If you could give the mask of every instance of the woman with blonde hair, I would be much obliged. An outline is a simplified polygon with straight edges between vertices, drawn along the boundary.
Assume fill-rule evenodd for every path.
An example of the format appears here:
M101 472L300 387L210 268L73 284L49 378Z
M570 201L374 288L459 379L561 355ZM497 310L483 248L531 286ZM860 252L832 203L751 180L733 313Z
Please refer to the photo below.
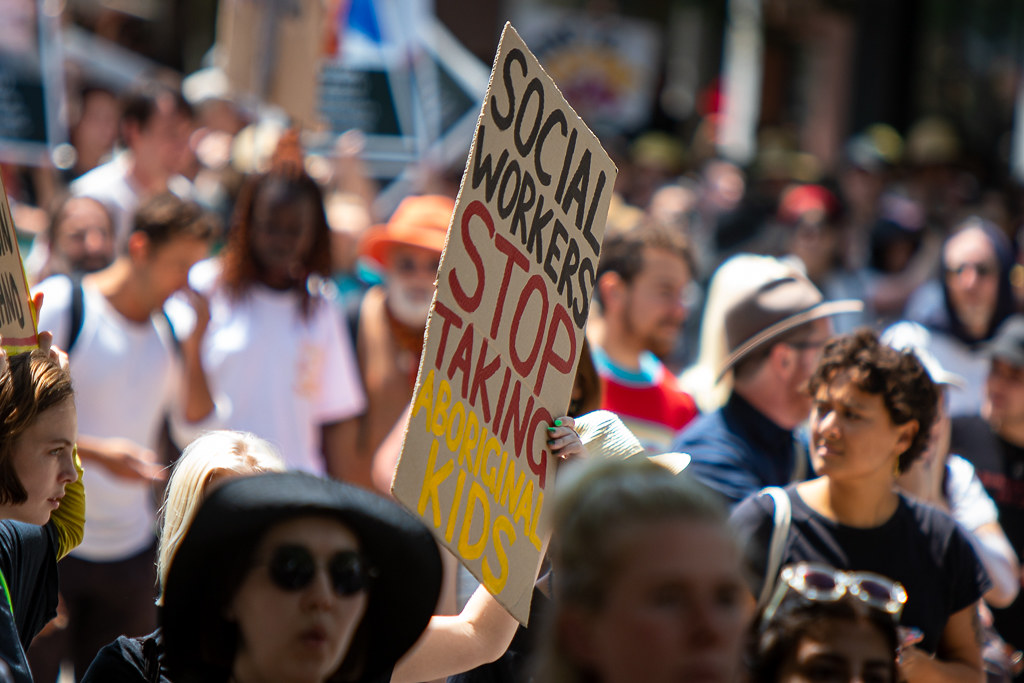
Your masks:
M163 605L163 592L172 559L204 499L215 486L228 478L284 470L283 460L270 443L249 433L223 430L205 433L189 444L175 464L167 485L161 517L161 533L157 553L157 571L160 593L157 603ZM83 681L168 681L162 670L162 632L158 630L146 636L134 638L123 636L101 649L85 674Z

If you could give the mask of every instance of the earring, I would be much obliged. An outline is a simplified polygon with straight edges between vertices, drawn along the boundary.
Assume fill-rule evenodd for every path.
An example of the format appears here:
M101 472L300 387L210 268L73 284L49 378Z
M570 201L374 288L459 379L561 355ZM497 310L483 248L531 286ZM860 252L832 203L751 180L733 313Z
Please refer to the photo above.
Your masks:
M894 462L893 471L894 478L898 478L901 474L900 459L898 455Z

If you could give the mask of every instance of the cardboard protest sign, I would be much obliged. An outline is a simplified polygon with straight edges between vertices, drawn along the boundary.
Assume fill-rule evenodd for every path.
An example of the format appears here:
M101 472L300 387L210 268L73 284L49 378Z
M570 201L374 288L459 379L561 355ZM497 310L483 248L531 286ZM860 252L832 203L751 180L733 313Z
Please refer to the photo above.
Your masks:
M392 488L396 497L410 508L520 622L526 625L534 582L544 551L556 462L547 449L547 429L568 405L591 302L606 217L617 170L594 135L570 107L515 30L507 23L498 49L441 262L405 440Z
M11 354L37 347L36 330L36 321L34 307L30 302L30 293L20 254L15 227L2 179L0 179L0 333L4 349Z

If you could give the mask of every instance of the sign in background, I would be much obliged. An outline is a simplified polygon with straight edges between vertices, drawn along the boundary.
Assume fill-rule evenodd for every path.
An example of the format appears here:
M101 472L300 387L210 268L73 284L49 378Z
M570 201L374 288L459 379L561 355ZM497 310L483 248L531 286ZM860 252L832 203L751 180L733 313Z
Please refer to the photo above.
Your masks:
M556 460L547 450L547 429L567 408L591 302L609 202L617 171L595 136L570 107L515 30L507 23L498 49L441 262L409 422L392 490L397 498L410 508L520 622L526 625L534 582L545 549Z
M30 302L30 295L27 281L20 254L15 228L2 179L0 179L0 332L4 349L11 354L37 347L35 311Z
M3 38L0 42L0 161L28 165L51 165L56 161L53 157L59 147L66 147L67 131L66 100L60 38L61 8L63 4L41 0L0 0L0 26L3 30Z

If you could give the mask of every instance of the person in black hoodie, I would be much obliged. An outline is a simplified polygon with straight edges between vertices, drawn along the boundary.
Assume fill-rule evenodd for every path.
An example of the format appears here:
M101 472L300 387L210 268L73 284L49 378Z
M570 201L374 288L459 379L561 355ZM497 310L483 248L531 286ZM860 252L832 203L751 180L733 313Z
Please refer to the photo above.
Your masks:
M926 347L943 367L965 378L966 388L962 391L950 392L950 416L978 415L982 404L982 392L988 371L988 361L983 348L1003 322L1014 313L1016 307L1009 277L1014 261L1014 250L1009 240L999 227L978 217L970 217L960 223L944 244L942 252L942 272L938 283L917 293L908 305L907 317L923 325L927 338ZM905 326L913 323L897 323Z

